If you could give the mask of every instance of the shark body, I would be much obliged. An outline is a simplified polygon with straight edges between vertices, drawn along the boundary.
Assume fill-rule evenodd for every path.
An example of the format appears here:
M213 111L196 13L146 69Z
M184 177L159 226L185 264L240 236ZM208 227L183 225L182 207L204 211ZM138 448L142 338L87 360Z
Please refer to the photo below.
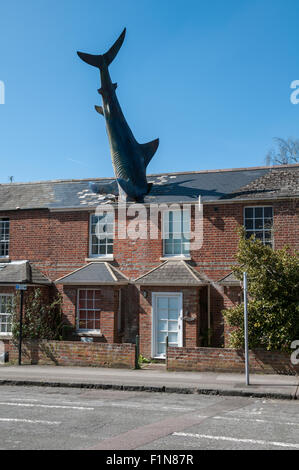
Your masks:
M126 32L126 28L122 33L112 47L104 55L94 55L78 52L79 57L85 62L100 69L101 87L98 91L102 96L103 106L95 106L96 111L104 116L106 122L106 126L109 142L112 161L115 175L118 185L121 198L124 199L129 198L136 201L142 202L146 194L150 191L151 185L147 183L146 174L146 168L157 150L159 143L159 139L157 139L145 144L139 144L136 140L124 116L117 98L116 93L117 84L113 83L110 76L108 67L116 56L123 43ZM101 192L101 185L94 184L92 187L94 191Z

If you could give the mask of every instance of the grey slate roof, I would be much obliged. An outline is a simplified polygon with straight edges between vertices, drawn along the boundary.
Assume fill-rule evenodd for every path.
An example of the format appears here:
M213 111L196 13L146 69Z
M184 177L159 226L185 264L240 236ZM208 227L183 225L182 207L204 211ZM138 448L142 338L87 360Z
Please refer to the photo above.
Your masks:
M129 281L127 277L125 276L117 269L109 263L105 262L92 262L86 265L63 277L56 280L55 283L59 284L76 285L123 285L128 284Z
M218 284L225 286L241 286L241 281L235 277L234 273L232 272L230 273L218 281Z
M162 203L195 202L201 195L203 202L223 201L227 200L270 199L282 197L292 197L299 196L299 164L275 167L262 167L226 170L216 170L180 173L172 173L148 176L148 182L153 184L152 189L145 199L145 203ZM117 186L114 178L93 178L86 180L64 180L27 183L20 183L0 184L0 210L8 210L41 208L56 209L84 208L95 207L100 203L114 201L117 193ZM111 197L104 194L97 194L91 191L89 185L90 181L108 185Z
M162 286L199 286L208 284L208 281L196 270L185 261L181 260L168 260L157 267L135 280L134 283L138 285L146 285L153 286L157 285Z
M42 285L51 285L52 283L49 279L36 268L33 264L28 261L14 261L6 263L0 263L0 284L15 284L22 283Z

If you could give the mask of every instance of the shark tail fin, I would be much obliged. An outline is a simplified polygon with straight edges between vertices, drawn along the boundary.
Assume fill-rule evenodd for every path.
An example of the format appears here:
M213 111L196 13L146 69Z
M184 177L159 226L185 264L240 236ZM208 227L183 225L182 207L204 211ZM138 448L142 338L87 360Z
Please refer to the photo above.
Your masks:
M145 144L140 144L141 149L144 157L145 168L147 167L153 157L156 152L159 145L159 139L157 139Z
M110 49L104 54L102 55L94 55L88 54L81 52L77 52L78 55L82 60L90 65L100 68L102 67L104 62L107 66L109 66L116 56L122 45L125 37L126 32L126 28L125 27L123 31L121 34Z

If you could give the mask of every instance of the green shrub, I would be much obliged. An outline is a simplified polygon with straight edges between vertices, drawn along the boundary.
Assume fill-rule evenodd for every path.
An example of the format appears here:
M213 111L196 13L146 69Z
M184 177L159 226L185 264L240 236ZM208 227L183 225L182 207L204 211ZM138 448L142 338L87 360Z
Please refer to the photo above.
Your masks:
M233 268L236 277L242 281L244 271L247 271L248 295L248 324L249 348L261 347L268 350L290 350L290 345L293 340L299 339L299 261L298 252L292 253L288 247L278 250L274 250L270 247L262 244L262 242L253 238L245 239L245 231L241 228L238 251L236 256L239 266ZM222 311L227 324L235 328L230 337L230 347L240 348L244 347L244 304Z
M63 324L62 317L62 299L60 294L55 297L50 303L45 303L41 289L37 288L30 292L26 293L24 300L22 335L24 339L40 339L57 340L61 339L62 328ZM16 294L14 301L14 311L12 319L12 332L15 339L19 338L19 305L20 301L19 294Z

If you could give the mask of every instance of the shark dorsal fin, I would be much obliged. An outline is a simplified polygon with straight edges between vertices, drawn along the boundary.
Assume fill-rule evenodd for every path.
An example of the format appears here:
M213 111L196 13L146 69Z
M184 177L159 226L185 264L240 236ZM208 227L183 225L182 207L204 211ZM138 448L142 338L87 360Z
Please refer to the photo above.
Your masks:
M156 152L159 145L159 139L156 139L152 141L145 144L140 144L140 145L144 158L145 167L147 167L150 162L152 158Z

